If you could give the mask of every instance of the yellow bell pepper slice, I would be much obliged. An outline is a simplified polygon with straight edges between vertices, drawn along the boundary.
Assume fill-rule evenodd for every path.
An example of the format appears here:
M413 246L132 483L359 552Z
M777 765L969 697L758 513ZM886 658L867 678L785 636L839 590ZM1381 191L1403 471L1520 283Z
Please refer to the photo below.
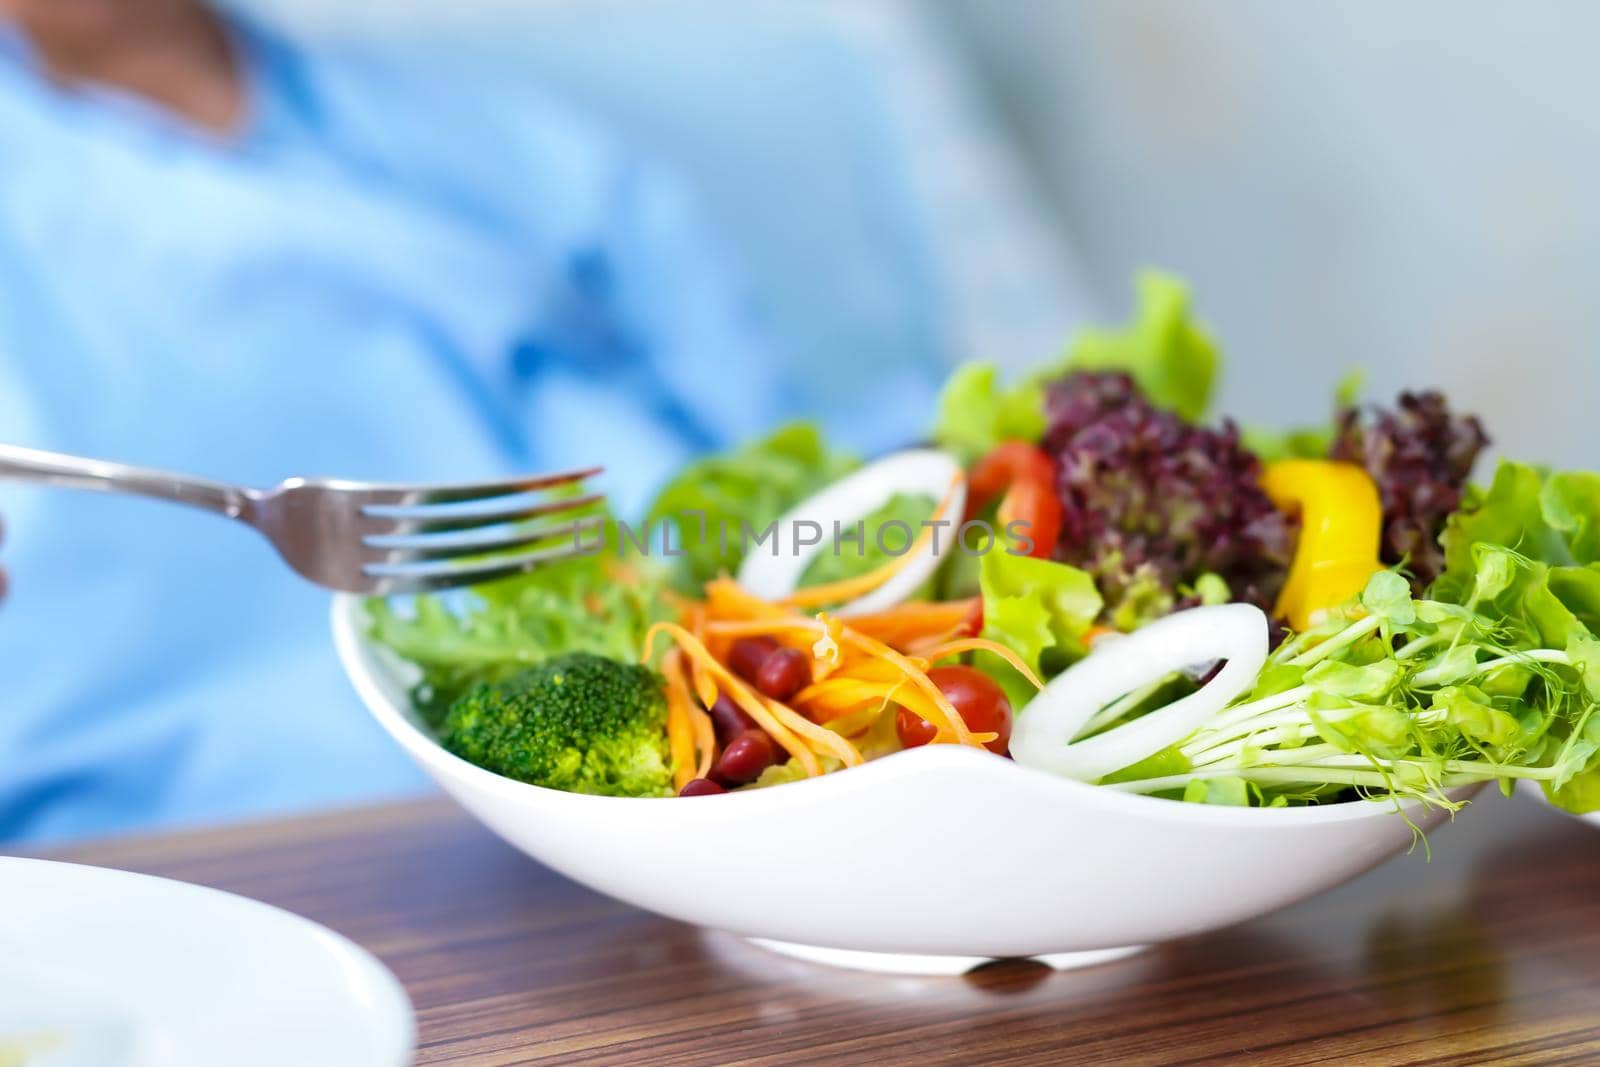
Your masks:
M1298 631L1313 625L1321 614L1359 594L1372 574L1383 567L1378 558L1383 514L1377 487L1365 470L1351 463L1293 458L1267 465L1260 484L1267 495L1282 511L1298 511L1301 521L1300 541L1274 611Z

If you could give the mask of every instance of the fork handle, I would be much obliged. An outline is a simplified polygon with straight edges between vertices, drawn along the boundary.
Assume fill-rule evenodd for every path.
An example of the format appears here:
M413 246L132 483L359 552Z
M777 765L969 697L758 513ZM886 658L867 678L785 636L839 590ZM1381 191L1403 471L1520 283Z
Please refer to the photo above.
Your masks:
M0 481L12 480L70 488L144 496L191 505L231 518L243 518L256 496L251 490L223 483L157 470L0 443Z

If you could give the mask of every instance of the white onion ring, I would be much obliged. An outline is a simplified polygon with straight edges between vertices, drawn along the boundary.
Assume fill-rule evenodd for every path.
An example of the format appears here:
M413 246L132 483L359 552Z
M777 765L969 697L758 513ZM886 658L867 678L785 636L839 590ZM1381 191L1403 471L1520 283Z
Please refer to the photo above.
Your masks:
M1268 622L1263 612L1248 603L1191 608L1158 620L1115 641L1098 643L1091 654L1052 680L1016 717L1010 744L1011 755L1019 763L1090 783L1182 741L1255 683L1268 655ZM1196 693L1083 741L1072 741L1094 714L1115 699L1188 666L1220 659L1227 661L1215 677Z
M916 549L916 556L879 587L839 608L837 614L862 614L891 608L913 595L936 570L942 558L954 548L967 497L963 469L952 456L937 450L919 449L896 453L863 467L802 502L778 521L778 554L752 545L737 574L738 584L756 596L773 601L782 600L797 591L805 571L814 556L832 543L835 522L845 531L884 505L896 493L929 495L937 501L949 500L941 520L949 524L936 532L933 542ZM815 523L822 528L822 542L796 551L783 551L792 545L798 523ZM913 539L922 531L912 529ZM848 544L841 551L852 551Z

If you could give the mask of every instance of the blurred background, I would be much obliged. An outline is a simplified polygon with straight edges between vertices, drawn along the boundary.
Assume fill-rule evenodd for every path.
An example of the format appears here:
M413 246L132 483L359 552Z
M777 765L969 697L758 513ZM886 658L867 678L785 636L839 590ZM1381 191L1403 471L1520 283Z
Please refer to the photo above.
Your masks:
M765 214L746 171L779 166L780 143L861 128L862 110L885 109L884 126L788 175L787 188L838 179L876 152L903 160L927 240L939 244L953 343L1019 365L1056 351L1061 333L1083 314L1122 315L1133 269L1156 264L1188 277L1230 360L1221 408L1248 420L1319 417L1342 370L1360 363L1376 397L1408 384L1445 384L1458 404L1484 413L1501 451L1558 464L1596 464L1600 451L1585 414L1600 389L1600 204L1589 189L1600 162L1600 127L1591 112L1600 77L1588 53L1600 14L1579 0L1553 0L1531 10L1480 0L1428 0L1398 7L1369 0L1304 11L1260 0L1201 6L1170 0L885 0L802 3L466 0L445 11L421 0L233 0L315 35L405 33L407 25L466 36L489 24L526 57L529 73L648 140L727 205L729 231L761 267L778 268L774 227L812 228ZM1063 295L1053 307L1032 303L1054 288Z
M1554 464L1600 466L1588 408L1600 391L1600 206L1591 191L1600 153L1592 43L1600 12L1575 0L1529 7L1433 0L1403 6L1016 0L231 0L224 6L252 32L250 89L273 89L239 142L180 129L141 101L47 75L14 30L0 44L0 439L264 483L295 473L415 479L606 462L625 512L686 457L796 415L819 418L837 440L870 451L916 438L947 369L977 356L1020 368L1055 355L1076 325L1125 316L1135 268L1158 265L1186 277L1229 362L1219 409L1251 424L1325 419L1336 381L1360 365L1373 398L1430 385L1482 417L1500 452ZM322 594L292 581L250 534L152 505L4 490L12 596L0 614L0 840L63 837L241 816L416 791L423 783L355 708L321 629ZM608 340L608 301L624 297L658 342L648 355ZM601 263L639 291L614 294ZM449 394L455 409L417 407Z

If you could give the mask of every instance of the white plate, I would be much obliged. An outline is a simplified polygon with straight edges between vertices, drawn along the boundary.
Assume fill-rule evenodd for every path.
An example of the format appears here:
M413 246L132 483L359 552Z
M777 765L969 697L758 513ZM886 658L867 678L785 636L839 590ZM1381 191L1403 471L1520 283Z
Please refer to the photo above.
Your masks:
M1264 914L1341 883L1414 844L1412 825L1429 830L1445 818L1442 809L1363 802L1290 809L1250 809L1192 804L1133 795L1053 776L978 749L941 745L904 751L850 770L768 789L697 798L636 799L588 796L540 788L495 775L446 752L416 718L405 693L416 672L366 640L362 602L339 596L332 617L335 641L346 671L377 722L449 793L509 843L579 882L659 914L747 936L791 954L881 970L958 971L989 957L1036 956L1058 965L1108 959L1135 946L1200 933Z
M368 952L317 924L268 905L207 888L115 870L29 859L0 858L0 1064L28 1049L21 1062L33 1067L402 1067L415 1047L411 1005L397 980Z

